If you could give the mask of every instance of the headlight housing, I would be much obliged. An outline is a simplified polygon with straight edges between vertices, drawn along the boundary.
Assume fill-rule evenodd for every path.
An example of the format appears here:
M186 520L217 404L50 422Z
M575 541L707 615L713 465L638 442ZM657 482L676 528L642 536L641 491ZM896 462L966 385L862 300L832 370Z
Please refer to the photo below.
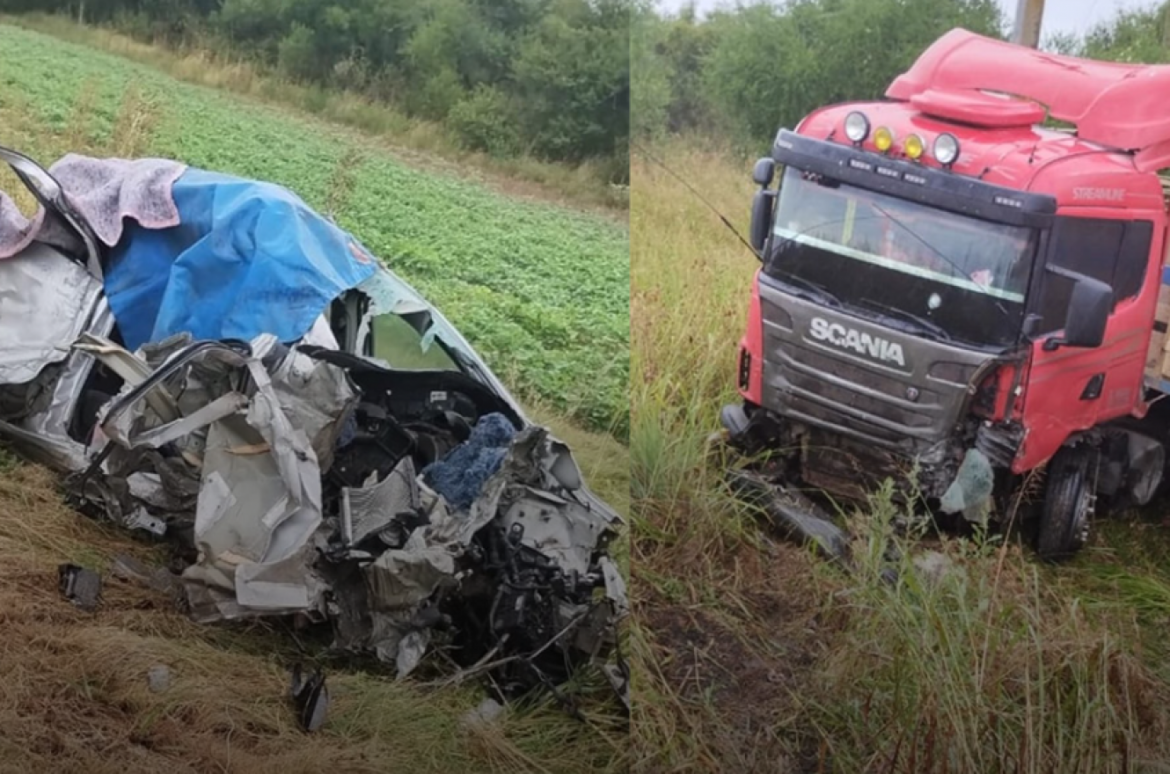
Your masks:
M945 166L948 166L956 161L959 155L959 144L957 138L953 135L949 133L943 133L936 138L933 145L933 154L936 161Z
M845 119L844 126L845 133L849 140L855 143L860 143L868 137L870 129L870 125L868 120L864 114L855 111L848 114Z

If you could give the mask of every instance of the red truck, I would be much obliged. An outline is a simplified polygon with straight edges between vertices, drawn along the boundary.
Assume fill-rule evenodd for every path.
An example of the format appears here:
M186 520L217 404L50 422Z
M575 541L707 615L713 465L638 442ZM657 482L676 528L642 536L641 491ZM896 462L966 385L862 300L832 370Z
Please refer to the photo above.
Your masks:
M801 486L845 497L858 497L888 478L924 499L935 513L961 514L972 521L1003 519L1032 472L1044 475L1036 525L1036 549L1043 558L1065 558L1082 546L1098 503L1148 504L1162 482L1170 423L1157 402L1170 392L1167 323L1170 318L1170 268L1166 268L1167 187L1157 171L1170 165L1170 66L1122 65L1054 55L955 29L938 40L886 90L885 100L825 106L775 137L772 155L756 162L750 240L762 263L753 281L746 331L739 345L737 384L743 402L723 408L722 423L734 446L769 458L751 474L787 492L776 509L806 533L818 531Z

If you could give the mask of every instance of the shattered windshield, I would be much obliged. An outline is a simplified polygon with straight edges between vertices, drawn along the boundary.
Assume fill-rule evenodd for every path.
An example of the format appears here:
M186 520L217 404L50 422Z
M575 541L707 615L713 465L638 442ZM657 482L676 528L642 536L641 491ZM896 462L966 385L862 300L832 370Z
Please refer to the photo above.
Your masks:
M901 321L917 318L923 322L915 332L982 345L1007 345L1017 338L1022 320L1025 295L1032 269L1036 235L1032 229L979 220L789 169L784 173L765 272L776 279L816 290L820 302L846 306L866 314L891 313Z

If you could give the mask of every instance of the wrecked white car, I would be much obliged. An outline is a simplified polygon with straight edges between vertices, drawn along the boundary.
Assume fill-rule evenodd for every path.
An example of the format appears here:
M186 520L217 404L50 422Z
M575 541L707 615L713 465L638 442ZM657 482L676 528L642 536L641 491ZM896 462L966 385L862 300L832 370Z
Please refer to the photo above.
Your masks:
M132 161L66 156L47 171L19 153L0 151L42 206L28 219L0 193L0 437L22 456L61 470L66 490L82 510L173 541L186 567L176 580L192 616L202 622L285 614L332 626L337 650L372 653L405 675L437 644L463 665L502 662L492 675L506 693L563 680L575 665L610 654L626 603L621 577L606 551L620 517L589 491L568 448L529 421L501 383L445 318L349 235L285 189L153 159Z

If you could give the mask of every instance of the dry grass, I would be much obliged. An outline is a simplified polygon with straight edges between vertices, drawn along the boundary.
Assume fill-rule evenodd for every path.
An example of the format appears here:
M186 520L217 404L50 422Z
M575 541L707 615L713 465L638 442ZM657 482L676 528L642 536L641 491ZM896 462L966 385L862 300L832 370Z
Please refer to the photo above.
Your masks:
M631 189L631 372L631 448L633 631L636 771L786 771L794 747L781 720L791 713L790 687L802 684L806 676L790 666L807 661L817 645L805 633L814 610L787 589L814 582L801 553L760 540L747 514L718 488L718 464L706 459L705 437L716 428L719 405L730 399L735 347L741 333L754 259L702 204L667 173L635 153ZM751 192L750 178L737 179L724 156L680 142L652 151L739 224Z
M155 68L185 82L239 94L249 98L321 116L333 124L352 127L406 161L427 167L436 166L436 156L445 159L447 165L456 164L461 175L477 172L483 182L505 193L566 203L573 206L593 208L617 214L624 213L629 201L624 187L609 185L605 163L589 161L576 165L552 163L526 157L504 159L464 150L442 125L405 116L392 105L376 101L357 92L302 84L263 70L238 56L221 54L201 48L187 47L176 50L144 43L108 29L83 26L64 16L30 14L4 18L5 23L39 31L71 42L80 43Z
M718 426L718 407L733 400L734 350L742 333L755 259L696 197L654 164L635 157L631 209L632 247L631 458L635 689L636 771L908 772L1089 772L1154 771L1170 757L1166 648L1149 648L1170 623L1170 577L1152 578L1109 550L1111 535L1072 568L1038 568L1014 543L946 538L925 545L894 540L889 527L894 511L887 495L852 517L861 569L848 577L790 546L774 544L723 490L717 473L725 461L707 450L706 436ZM693 142L676 141L652 151L745 230L752 159L736 159ZM955 570L938 581L913 565L913 556L928 547L943 554ZM897 544L904 558L893 565L901 580L892 586L880 579L888 546Z

